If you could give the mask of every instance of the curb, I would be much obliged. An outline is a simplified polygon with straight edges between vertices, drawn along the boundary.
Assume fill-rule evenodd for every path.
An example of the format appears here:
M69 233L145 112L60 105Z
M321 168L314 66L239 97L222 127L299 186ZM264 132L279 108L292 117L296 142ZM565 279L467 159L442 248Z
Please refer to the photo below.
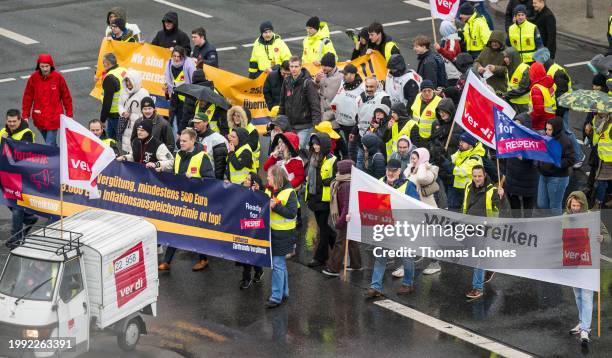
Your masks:
M591 46L600 48L608 50L608 45L602 42L597 41L589 39L577 34L569 33L561 31L557 31L557 33L560 37L568 39L574 41L586 44ZM498 17L505 18L505 10L501 10L489 3L488 9L492 11L494 16Z

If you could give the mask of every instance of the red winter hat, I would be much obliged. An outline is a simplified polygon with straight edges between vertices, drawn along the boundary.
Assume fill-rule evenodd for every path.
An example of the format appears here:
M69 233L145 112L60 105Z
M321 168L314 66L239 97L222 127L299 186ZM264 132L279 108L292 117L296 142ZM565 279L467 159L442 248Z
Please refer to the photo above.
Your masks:
M54 62L52 57L50 54L42 53L44 54L40 54L37 61L37 70L39 64L42 63L50 64L51 67L54 67Z

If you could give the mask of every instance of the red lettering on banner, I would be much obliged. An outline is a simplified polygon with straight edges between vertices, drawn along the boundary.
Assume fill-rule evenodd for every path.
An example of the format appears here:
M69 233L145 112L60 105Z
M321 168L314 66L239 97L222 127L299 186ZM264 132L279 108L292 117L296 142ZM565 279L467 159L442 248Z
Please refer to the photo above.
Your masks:
M588 228L564 228L562 233L563 249L563 266L592 266L592 261Z
M67 154L67 158L69 163L68 168L68 177L72 180L90 180L92 172L93 165L104 151L104 147L91 139L83 135L66 128Z
M459 1L460 0L436 0L436 4L437 12L444 15L448 15L451 11L455 3Z
M146 289L147 283L142 242L140 242L131 248L122 255L113 261L114 269L115 283L117 298L117 304L119 308L133 299L140 293Z
M492 143L494 135L494 129L493 106L495 106L500 110L504 110L500 106L496 104L483 95L469 83L467 90L466 98L464 106L464 110L461 119L463 124L476 138L485 142Z
M0 184L2 187L4 198L11 200L22 200L22 178L21 174L17 173L13 173L2 171L0 171Z
M264 220L262 218L259 218L255 219L241 219L240 222L241 229L245 230L246 229L261 229L265 228Z
M373 226L379 224L387 225L388 224L393 224L394 221L392 213L391 200L391 195L389 194L367 192L363 191L359 191L358 194L359 209L361 217L361 224L367 226Z

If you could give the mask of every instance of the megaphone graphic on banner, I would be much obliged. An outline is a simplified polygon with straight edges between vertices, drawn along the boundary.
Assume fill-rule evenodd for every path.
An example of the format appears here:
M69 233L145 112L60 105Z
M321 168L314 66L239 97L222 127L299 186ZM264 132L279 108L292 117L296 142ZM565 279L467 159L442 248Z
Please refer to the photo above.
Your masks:
M48 170L46 169L45 169L41 171L30 176L30 181L36 186L38 190L41 190L43 186L47 187L51 184L53 177L51 177Z

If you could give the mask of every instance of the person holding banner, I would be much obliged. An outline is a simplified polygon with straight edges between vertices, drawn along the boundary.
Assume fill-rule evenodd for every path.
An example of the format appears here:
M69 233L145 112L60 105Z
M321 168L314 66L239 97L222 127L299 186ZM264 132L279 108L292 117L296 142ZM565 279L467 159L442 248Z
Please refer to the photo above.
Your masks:
M471 3L467 2L460 6L458 13L461 22L465 24L461 33L464 40L466 49L473 59L476 59L487 43L491 33L491 31L485 19L481 14L477 13Z
M253 48L249 62L249 78L254 79L258 77L262 72L270 73L275 65L279 65L291 57L291 52L288 47L279 35L275 34L273 26L270 21L265 21L260 24L260 35L253 44Z
M105 124L107 134L110 138L117 139L118 120L120 115L119 110L119 103L123 80L127 71L126 69L118 65L116 56L112 53L106 53L103 57L102 63L105 71L102 81L102 104L100 118L101 122Z
M151 121L153 125L151 136L155 138L163 143L171 153L174 152L176 142L170 126L167 120L157 113L154 100L150 97L144 97L141 101L140 106L142 114L142 118L138 119L135 123L131 135L131 141L133 142L137 137L137 127L144 121Z
M290 183L283 168L279 166L272 166L267 174L267 185L269 189L270 203L271 248L273 265L272 274L271 295L265 305L266 308L275 308L281 305L285 301L289 299L288 276L285 255L292 253L294 246L296 235L296 219L298 208L298 202L297 195Z
M101 140L105 144L112 148L115 154L115 155L119 155L119 150L117 146L117 141L111 138L108 138L103 128L102 122L98 119L92 119L88 124L89 130Z
M235 184L242 184L246 179L249 173L255 171L253 161L253 157L251 148L248 142L248 131L245 129L240 127L236 127L229 133L228 158L228 170L226 170L226 176L228 181Z
M192 84L192 77L195 70L195 65L193 61L187 57L187 51L181 46L175 46L172 51L172 55L166 66L165 73L166 82L162 87L166 95L170 100L170 113L169 120L176 133L181 133L183 124L183 108L185 100L185 96L174 93L174 89L184 83L188 84Z
M239 286L242 291L251 287L253 283L258 284L262 283L264 274L262 266L257 266L244 263L236 262L236 266L242 266L243 269L242 274L242 279ZM243 186L250 189L254 191L264 192L264 186L262 181L260 177L254 172L250 172L248 178L243 182ZM266 195L269 194L265 191Z
M485 150L482 144L475 138L466 132L459 137L459 145L458 149L451 157L452 164L449 172L452 172L454 176L453 185L448 188L447 197L449 210L458 211L464 199L466 186L472 181L472 168L478 165L483 165L483 160L482 158L485 154Z
M391 37L384 32L383 25L377 22L370 24L367 29L369 41L368 41L366 54L371 54L373 50L380 52L385 58L388 61L393 54L400 54L399 48L396 42L393 41Z
M215 173L215 178L219 180L223 180L227 165L228 149L228 140L220 134L215 132L210 129L207 116L201 112L197 112L191 122L197 133L197 141L202 144L207 151L209 157L213 159L213 165Z
M130 153L117 157L118 161L130 161L144 164L149 169L154 169L158 172L165 171L171 171L174 160L173 156L164 143L163 143L153 136L153 121L146 119L140 122L136 127L137 138L132 141L132 149Z

